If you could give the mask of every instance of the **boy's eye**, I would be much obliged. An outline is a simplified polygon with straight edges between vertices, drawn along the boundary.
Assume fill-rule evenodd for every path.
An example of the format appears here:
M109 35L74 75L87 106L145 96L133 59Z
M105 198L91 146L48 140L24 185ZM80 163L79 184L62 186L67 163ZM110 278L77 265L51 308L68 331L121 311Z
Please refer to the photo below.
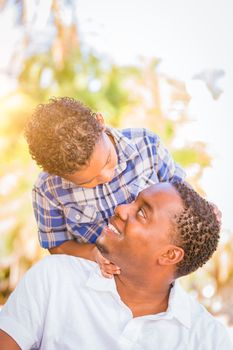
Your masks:
M141 208L137 213L138 215L144 218L146 218L146 216L144 210Z

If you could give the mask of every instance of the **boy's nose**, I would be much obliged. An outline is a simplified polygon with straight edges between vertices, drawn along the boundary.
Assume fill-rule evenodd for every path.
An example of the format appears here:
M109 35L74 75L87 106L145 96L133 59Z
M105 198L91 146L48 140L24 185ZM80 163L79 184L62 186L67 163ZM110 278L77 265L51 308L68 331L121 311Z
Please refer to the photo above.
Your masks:
M99 182L102 183L107 183L111 181L113 179L115 171L113 170L109 170L111 171L107 171L103 173L102 173L99 179Z

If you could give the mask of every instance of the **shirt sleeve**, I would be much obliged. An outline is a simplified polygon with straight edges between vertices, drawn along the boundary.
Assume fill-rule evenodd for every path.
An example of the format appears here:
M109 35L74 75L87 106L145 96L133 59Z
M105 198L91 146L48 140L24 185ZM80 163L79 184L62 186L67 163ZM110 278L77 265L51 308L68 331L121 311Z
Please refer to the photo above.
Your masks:
M46 194L42 193L38 188L34 187L32 191L33 206L34 212L38 227L38 234L40 245L44 248L51 248L59 245L68 240L73 240L74 238L72 234L68 231L66 226L66 222L63 211L55 201L50 193Z
M156 169L159 181L162 182L177 182L184 181L186 176L186 175L183 169L177 164L175 162L172 157L168 151L163 145L159 137L157 137L156 151L157 155L156 164Z
M44 318L47 308L47 299L44 295L49 295L48 284L43 282L44 277L37 271L32 272L34 268L30 269L22 279L13 293L9 297L7 302L0 312L0 328L13 338L22 350L34 349L38 349L41 341L44 322Z

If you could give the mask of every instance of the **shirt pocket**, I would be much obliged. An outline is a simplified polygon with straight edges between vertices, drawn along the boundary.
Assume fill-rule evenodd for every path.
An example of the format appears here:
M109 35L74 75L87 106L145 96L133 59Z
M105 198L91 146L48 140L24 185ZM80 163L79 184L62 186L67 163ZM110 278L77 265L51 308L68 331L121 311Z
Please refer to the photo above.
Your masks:
M74 225L83 224L91 224L101 220L101 214L97 211L95 207L90 205L85 205L87 206L77 206L67 207L64 209L66 220L68 224L76 224Z

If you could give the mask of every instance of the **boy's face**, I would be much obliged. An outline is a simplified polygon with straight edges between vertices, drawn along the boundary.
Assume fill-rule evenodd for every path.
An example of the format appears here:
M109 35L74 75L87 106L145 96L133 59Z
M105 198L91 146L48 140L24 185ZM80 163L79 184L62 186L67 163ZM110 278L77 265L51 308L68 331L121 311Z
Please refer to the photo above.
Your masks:
M118 161L117 154L115 149L113 141L104 131L94 149L89 165L82 170L78 170L73 174L66 175L65 178L79 186L86 188L93 188L98 185L110 182L113 178L115 174L115 169L117 165Z

